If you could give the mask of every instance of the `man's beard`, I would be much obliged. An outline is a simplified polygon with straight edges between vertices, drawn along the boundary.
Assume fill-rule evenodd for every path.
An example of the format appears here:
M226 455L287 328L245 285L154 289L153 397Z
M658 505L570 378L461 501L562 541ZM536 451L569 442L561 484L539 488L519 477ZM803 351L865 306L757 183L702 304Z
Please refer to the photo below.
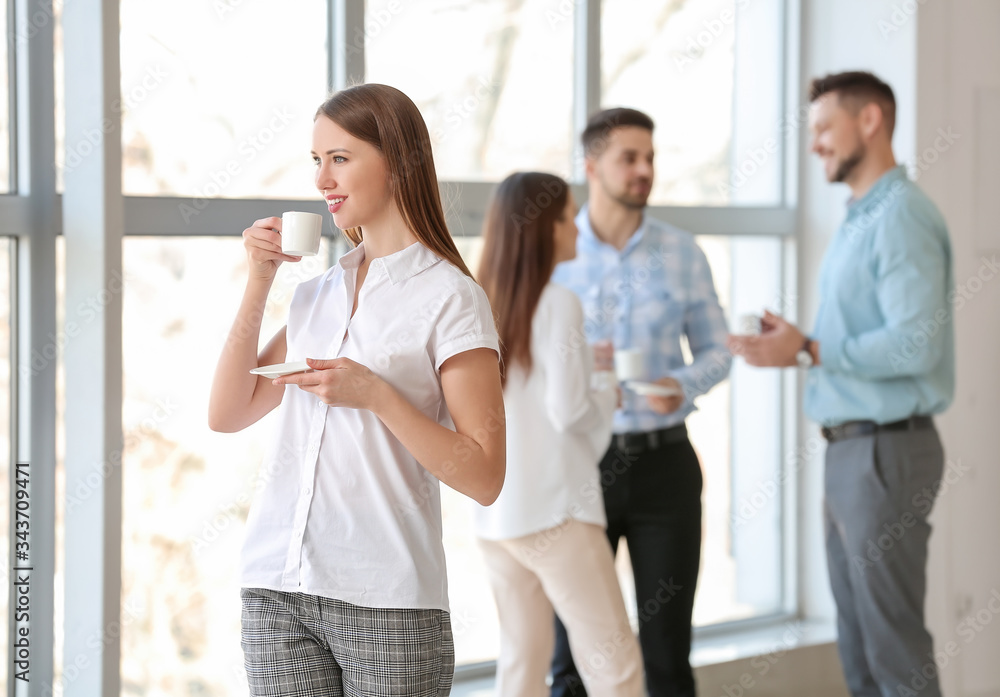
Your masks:
M623 206L630 209L640 210L645 208L649 197L648 193L644 195L633 195L628 192L628 188L621 192L614 192L608 187L606 183L602 182L604 189L608 196Z
M867 151L863 143L858 145L854 152L839 164L831 179L831 182L843 183L864 158Z

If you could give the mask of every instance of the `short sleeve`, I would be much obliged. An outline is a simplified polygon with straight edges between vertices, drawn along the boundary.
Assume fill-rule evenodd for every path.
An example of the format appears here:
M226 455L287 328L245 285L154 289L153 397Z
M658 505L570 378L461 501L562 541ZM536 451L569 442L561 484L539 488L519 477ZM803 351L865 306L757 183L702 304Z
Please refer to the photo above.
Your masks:
M445 300L430 335L429 348L436 370L449 358L460 353L478 348L489 348L496 352L499 361L499 342L492 311L485 293L481 287L470 278L463 276L456 286L453 293Z

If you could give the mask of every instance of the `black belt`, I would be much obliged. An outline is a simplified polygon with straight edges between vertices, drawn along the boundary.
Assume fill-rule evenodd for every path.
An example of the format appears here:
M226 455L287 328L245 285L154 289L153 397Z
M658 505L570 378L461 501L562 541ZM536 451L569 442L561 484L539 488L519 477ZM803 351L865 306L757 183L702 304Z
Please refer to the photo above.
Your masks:
M612 443L619 451L638 452L656 449L661 446L686 440L688 436L685 423L676 426L645 432L633 432L613 435Z
M931 429L935 427L931 416L913 416L906 419L884 424L879 424L873 421L852 421L834 426L822 428L822 435L827 441L832 442L871 435L879 432L892 431L911 431Z

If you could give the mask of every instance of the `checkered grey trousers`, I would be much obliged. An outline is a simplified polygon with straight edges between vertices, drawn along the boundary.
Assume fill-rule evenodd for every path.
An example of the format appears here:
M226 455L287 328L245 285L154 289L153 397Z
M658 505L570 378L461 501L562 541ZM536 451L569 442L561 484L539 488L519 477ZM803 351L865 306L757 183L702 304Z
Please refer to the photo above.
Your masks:
M242 607L242 644L251 697L390 697L444 697L450 694L455 660L449 613L442 610L365 608L337 600L299 593L289 593L257 588L245 588L241 590Z

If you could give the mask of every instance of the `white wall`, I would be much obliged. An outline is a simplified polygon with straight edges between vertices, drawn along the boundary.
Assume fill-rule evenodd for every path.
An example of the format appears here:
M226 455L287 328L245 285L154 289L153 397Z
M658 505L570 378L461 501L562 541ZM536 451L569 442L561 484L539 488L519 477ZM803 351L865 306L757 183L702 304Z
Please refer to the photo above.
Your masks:
M1000 508L1000 469L997 465L1000 440L1000 270L991 266L1000 259L1000 160L1000 41L1000 3L993 0L935 0L921 4L918 16L917 55L917 151L923 167L918 183L937 203L949 223L955 259L956 285L969 295L954 306L957 339L958 385L955 404L940 421L955 484L940 496L937 515L940 526L932 543L935 583L930 600L937 646L954 641L959 652L955 667L943 671L959 695L1000 695ZM951 145L939 135L939 129L950 133Z
M1000 270L994 272L982 260L1000 256L1000 121L1000 1L986 0L804 0L803 78L846 69L870 69L893 86L898 102L895 148L897 159L916 168L919 184L940 207L949 225L954 250L956 280L970 295L954 308L958 347L958 387L954 406L938 420L950 465L950 482L940 495L934 512L929 575L928 616L939 652L951 642L954 656L941 671L946 695L1000 696L1000 505L1000 470L997 466L1000 436ZM808 327L816 309L815 278L822 252L843 215L847 188L826 183L817 163L803 150L800 197L803 242L799 251L802 313ZM825 582L819 510L822 462L815 461L803 483L803 575L807 610L822 615L832 610ZM953 133L950 144L937 130Z

